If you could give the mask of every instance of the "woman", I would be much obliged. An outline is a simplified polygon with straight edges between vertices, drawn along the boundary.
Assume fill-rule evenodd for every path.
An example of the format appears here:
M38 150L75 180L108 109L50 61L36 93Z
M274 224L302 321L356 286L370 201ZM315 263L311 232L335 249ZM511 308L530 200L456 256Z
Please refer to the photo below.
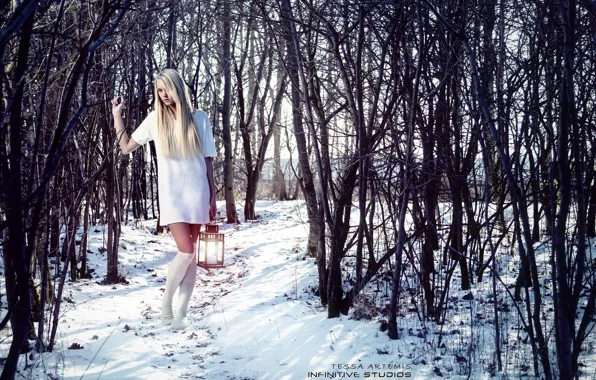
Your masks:
M194 288L197 268L196 261L196 244L201 225L207 223L215 216L216 210L212 158L217 154L208 117L204 111L192 109L188 89L180 75L175 70L165 69L157 75L154 83L155 93L155 108L132 134L131 139L127 136L121 114L123 103L122 96L117 96L112 101L112 112L122 154L128 154L149 141L155 140L158 165L158 182L160 213L160 225L168 225L179 251L168 268L165 290L162 301L161 321L173 329L183 329L189 301ZM178 312L175 317L172 308L172 298L178 286L180 305Z

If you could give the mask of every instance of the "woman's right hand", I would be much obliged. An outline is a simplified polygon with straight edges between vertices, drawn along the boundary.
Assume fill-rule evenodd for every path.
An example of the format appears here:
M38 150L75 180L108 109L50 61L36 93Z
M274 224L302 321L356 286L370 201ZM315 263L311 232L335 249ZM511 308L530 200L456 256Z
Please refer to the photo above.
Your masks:
M121 113L123 106L124 102L124 98L122 96L118 95L119 96L114 97L111 102L112 104L112 111L113 115L116 115Z

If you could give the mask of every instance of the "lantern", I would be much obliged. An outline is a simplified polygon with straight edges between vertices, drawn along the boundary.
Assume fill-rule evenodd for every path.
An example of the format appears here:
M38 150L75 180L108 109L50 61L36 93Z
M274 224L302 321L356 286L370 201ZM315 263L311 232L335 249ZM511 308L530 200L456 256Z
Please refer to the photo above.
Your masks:
M218 225L214 224L205 224L206 230L199 233L198 256L197 265L206 268L220 268L224 266L224 234L218 231Z

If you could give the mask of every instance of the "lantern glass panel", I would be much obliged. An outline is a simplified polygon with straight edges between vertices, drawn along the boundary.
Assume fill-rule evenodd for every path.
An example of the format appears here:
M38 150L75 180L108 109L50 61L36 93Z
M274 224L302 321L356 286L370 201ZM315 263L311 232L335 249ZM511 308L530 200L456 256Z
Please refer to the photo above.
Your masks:
M219 241L210 241L206 243L207 248L206 253L207 251L207 261L206 259L207 264L216 264L218 263L218 259L220 259L220 246Z
M204 263L206 262L205 257L206 250L205 248L206 242L202 240L199 240L200 247L199 248L198 262L200 263Z
M224 235L218 232L218 225L212 226L208 225L206 231L200 233L199 238L199 246L198 265L209 267L223 267L224 255Z

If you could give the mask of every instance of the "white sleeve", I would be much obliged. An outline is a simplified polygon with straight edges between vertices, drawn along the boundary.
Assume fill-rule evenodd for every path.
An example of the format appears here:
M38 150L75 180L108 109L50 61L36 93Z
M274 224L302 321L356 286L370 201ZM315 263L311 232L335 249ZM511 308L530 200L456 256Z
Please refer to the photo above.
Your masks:
M148 142L154 139L152 135L151 131L153 127L157 121L156 119L156 115L155 111L151 111L135 131L131 135L132 139L140 145L144 145Z
M212 131L208 116L204 111L199 110L197 113L198 114L196 120L199 133L201 140L202 148L202 152L204 157L217 157L217 151L215 145Z

